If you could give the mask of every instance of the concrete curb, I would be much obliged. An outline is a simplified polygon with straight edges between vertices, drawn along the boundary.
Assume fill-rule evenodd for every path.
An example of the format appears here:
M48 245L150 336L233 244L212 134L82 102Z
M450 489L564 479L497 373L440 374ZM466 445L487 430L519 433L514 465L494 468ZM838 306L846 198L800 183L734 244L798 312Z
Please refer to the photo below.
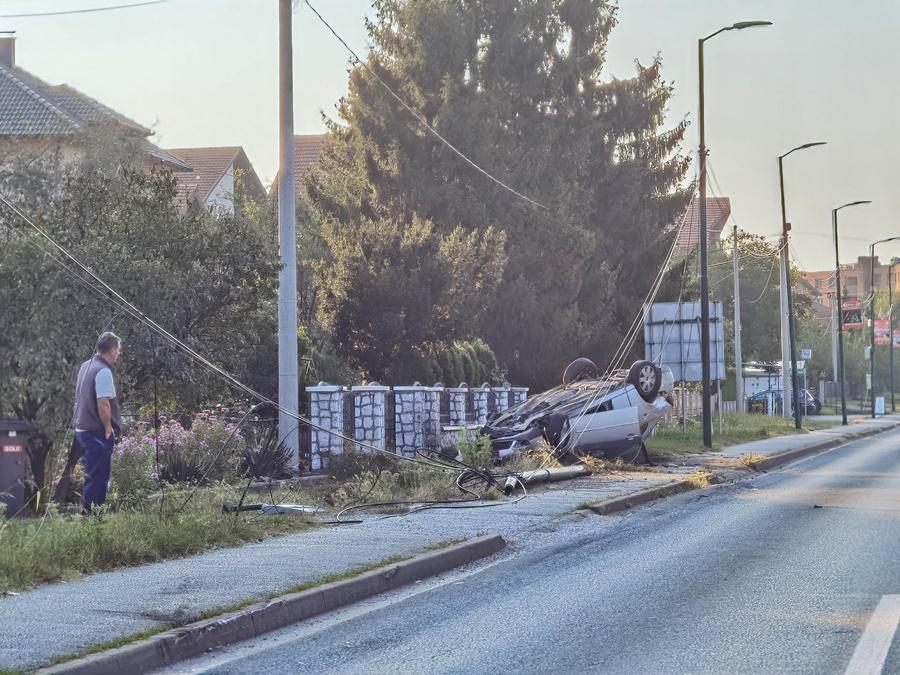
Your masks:
M444 549L428 552L402 562L376 569L358 576L275 598L232 613L182 626L130 644L37 671L46 674L87 675L137 675L166 667L203 654L213 649L252 638L306 619L450 570L501 551L507 546L503 537L494 535L478 537Z
M886 432L897 428L900 423L895 423L889 426L867 429L857 432L851 432L837 438L828 439L810 446L799 448L770 456L754 464L753 468L758 471L767 471L816 453L831 449L852 441Z
M602 502L582 507L600 515L609 515L620 512L663 498L702 488L690 480L680 480L671 482L635 493L615 498ZM803 448L799 448L770 456L754 464L753 470L761 472L773 469L813 454L837 447L851 441L883 433L900 427L900 421L888 426L847 433L840 437L826 440ZM752 470L713 471L709 478L709 484L719 484L748 475Z
M601 515L609 515L623 511L666 497L697 489L698 485L688 480L679 480L619 497L595 504L588 505L582 508Z

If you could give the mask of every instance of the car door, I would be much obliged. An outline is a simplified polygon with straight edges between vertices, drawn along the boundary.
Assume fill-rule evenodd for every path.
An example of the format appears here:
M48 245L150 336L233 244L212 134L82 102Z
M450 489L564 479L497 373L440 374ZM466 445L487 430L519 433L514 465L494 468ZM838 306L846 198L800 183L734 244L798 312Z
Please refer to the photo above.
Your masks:
M624 392L617 392L606 400L589 410L583 415L575 417L571 423L571 436L574 450L596 450L601 449L612 454L618 454L639 447L641 438L638 409L630 404Z

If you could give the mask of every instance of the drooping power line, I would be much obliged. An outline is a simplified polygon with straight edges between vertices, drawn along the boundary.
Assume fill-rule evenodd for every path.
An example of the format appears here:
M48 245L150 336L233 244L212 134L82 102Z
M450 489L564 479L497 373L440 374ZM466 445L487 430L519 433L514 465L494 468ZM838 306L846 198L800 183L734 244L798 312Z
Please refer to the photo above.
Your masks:
M102 12L133 8L166 3L171 0L145 0L140 2L91 8L86 8L40 12L5 14L0 15L2 19L25 18L68 15Z

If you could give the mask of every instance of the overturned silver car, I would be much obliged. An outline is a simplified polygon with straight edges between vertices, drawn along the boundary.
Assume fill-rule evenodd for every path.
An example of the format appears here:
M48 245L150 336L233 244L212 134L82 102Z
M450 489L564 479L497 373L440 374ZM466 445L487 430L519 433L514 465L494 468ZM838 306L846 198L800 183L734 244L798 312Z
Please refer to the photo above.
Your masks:
M653 430L660 419L671 409L674 380L671 370L648 361L636 361L630 369L617 371L600 378L596 365L588 359L581 357L568 366L563 377L563 384L536 396L488 420L481 432L490 437L495 458L503 458L537 446L544 440L556 448L558 454L589 455L607 459L621 458L630 462L649 462L643 441Z

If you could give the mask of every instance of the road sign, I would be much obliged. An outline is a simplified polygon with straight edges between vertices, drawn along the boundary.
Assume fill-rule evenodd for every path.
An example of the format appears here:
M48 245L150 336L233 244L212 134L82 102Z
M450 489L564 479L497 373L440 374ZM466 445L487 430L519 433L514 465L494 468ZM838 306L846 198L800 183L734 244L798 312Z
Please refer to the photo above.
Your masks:
M811 349L803 348L805 349L801 349L801 358L807 360L812 358L812 351Z
M701 381L700 302L665 302L653 304L645 316L644 327L645 358L672 369L675 381ZM725 336L722 302L710 302L710 380L722 380L726 379L725 360Z

